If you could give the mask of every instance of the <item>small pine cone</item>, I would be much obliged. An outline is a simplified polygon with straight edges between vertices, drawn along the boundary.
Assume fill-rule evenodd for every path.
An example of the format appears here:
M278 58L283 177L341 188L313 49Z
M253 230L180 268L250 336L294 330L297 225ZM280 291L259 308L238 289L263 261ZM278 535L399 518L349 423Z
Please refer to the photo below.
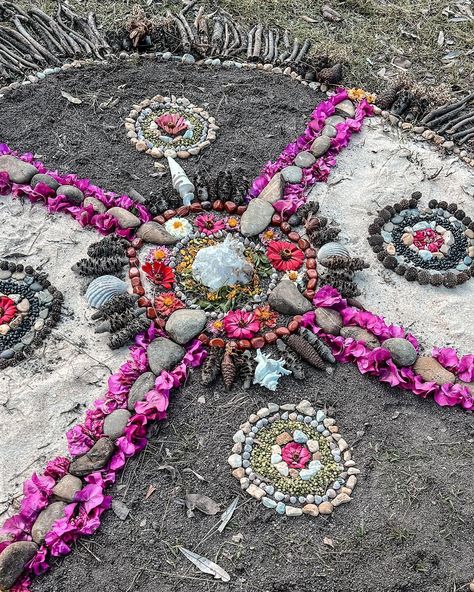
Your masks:
M427 285L430 283L431 273L425 270L422 270L418 271L418 282L422 285Z
M309 201L299 207L296 214L306 221L310 216L317 214L319 210L319 202L315 201Z
M464 272L462 272L457 275L457 284L460 285L463 283L464 283L469 280L469 274Z
M254 376L255 364L252 358L250 351L246 350L245 352L237 354L235 359L235 363L237 368L237 372L243 384L244 390L248 390L252 384Z
M92 320L96 320L102 318L106 319L111 317L114 313L120 313L135 306L138 296L130 294L119 294L114 296L103 305L91 316Z
M207 358L206 359L203 364L201 372L201 381L203 385L209 385L215 381L219 373L223 353L223 349L218 347L212 347Z
M385 110L389 110L395 101L402 87L400 84L390 86L376 96L376 104L380 109Z
M383 250L378 253L377 254L377 259L381 262L383 262L386 256L385 250Z
M117 349L132 341L137 334L146 330L149 328L151 322L150 319L144 318L137 318L131 323L126 327L122 329L116 333L112 334L109 339L109 347L112 349Z
M403 199L400 201L400 205L403 211L403 209L408 209L409 207L409 200L405 199Z
M232 174L229 170L218 172L217 182L219 199L226 201L230 201L232 197L234 188Z
M408 267L405 273L404 277L409 281L416 281L418 277L418 272L416 268L412 267Z
M373 223L370 226L369 224L368 231L371 236L373 236L380 235L380 231L381 229L380 225Z
M406 271L406 266L402 264L398 264L394 271L395 271L396 274L403 277Z
M396 203L395 205L394 203L394 208L397 213L400 213L403 209L402 205L400 203Z
M292 376L297 380L304 380L305 376L304 367L301 359L296 352L287 350L282 353L282 358L285 362L285 367L292 372Z
M328 55L319 55L312 58L310 64L313 69L317 72L318 72L329 67L330 67L331 61Z
M125 255L126 250L130 245L129 241L123 238L118 237L115 235L110 235L88 246L87 254L91 258L96 258L109 257L115 255Z
M222 359L221 366L221 371L224 384L225 388L229 390L235 380L236 372L236 367L233 359L234 353L232 346L227 344L224 355Z
M447 202L443 200L444 201L440 201L438 205L439 208L447 210L448 204Z
M359 296L361 293L357 286L354 282L345 280L332 280L331 285L339 291L344 298L351 298Z
M325 369L325 365L323 361L313 346L300 335L293 334L288 337L287 342L288 346L290 347L298 354L307 362L313 366L321 370Z
M211 177L208 182L208 191L209 201L213 201L218 199L218 184L217 177Z
M388 255L383 260L383 265L388 269L394 270L397 267L398 263L396 257Z
M437 200L433 199L429 201L428 206L429 208L434 209L438 207L438 203Z
M457 284L457 276L455 273L449 272L444 275L443 284L445 287L450 288L454 288Z
M378 216L384 220L384 222L388 222L391 218L391 214L389 210L385 208L381 210L380 209Z
M330 348L315 334L306 328L301 327L299 331L300 335L308 341L312 345L323 360L331 364L335 363L335 359Z
M333 66L328 68L324 68L318 72L317 77L318 82L330 85L334 85L338 84L342 81L343 75L343 68L341 62Z
M379 234L375 234L368 237L368 239L367 239L370 246L382 245L384 242L384 241L383 237Z
M232 200L236 205L242 205L248 193L250 187L250 183L248 179L245 175L245 170L238 168L234 175L234 189L233 193Z
M209 196L208 195L208 187L207 180L205 176L200 169L194 176L194 181L196 196L200 202L204 201L208 201Z
M432 274L430 280L430 284L434 286L441 286L443 283L443 278L442 274L438 273L434 273L436 274Z

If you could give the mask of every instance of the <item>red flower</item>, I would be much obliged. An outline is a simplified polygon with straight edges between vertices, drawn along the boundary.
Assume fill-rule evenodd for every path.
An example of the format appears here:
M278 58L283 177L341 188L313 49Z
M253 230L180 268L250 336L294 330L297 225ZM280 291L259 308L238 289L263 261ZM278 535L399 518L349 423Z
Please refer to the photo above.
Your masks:
M153 283L166 289L170 289L175 280L174 272L172 268L167 266L162 263L157 261L149 262L143 264L142 269L147 276L148 279Z
M0 324L8 323L12 320L16 313L17 309L14 302L9 298L5 296L0 298Z
M303 445L295 442L290 442L283 447L281 454L283 461L285 461L289 468L298 469L303 469L311 458L311 454L307 448Z
M247 312L240 310L232 311L227 314L223 321L226 332L229 338L244 339L248 339L254 336L260 329L260 323L256 320L255 315L251 312Z
M273 267L278 271L290 271L299 269L302 265L304 261L304 253L292 243L284 241L272 241L268 244L267 251L267 256Z
M155 302L155 308L158 313L163 316L166 317L170 316L173 312L179 309L184 307L183 303L177 298L173 292L165 292L156 297Z
M272 328L276 326L277 320L279 316L277 312L272 311L268 304L256 308L254 312L256 318L259 322L262 327Z
M164 113L155 120L155 123L166 133L174 136L183 131L188 129L188 125L183 117L175 113Z

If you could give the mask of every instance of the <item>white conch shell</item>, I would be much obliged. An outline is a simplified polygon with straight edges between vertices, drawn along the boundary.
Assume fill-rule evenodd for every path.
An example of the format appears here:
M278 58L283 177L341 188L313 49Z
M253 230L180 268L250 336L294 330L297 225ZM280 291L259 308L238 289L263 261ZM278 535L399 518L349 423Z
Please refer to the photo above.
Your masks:
M258 350L255 359L258 362L255 370L253 384L258 384L272 391L276 390L280 376L285 375L290 375L292 372L284 367L285 361L282 359L276 360L271 358L269 354L263 354L259 348Z
M167 159L171 174L173 186L183 200L184 205L189 205L194 197L195 188L193 184L187 176L184 170L173 158L168 156Z
M330 242L323 245L319 250L317 254L317 258L318 262L324 266L325 261L329 258L335 256L350 257L350 253L348 249L339 243L337 242Z
M93 280L88 287L85 295L89 305L95 308L99 308L115 295L127 292L127 284L123 281L116 277L111 275L103 275Z

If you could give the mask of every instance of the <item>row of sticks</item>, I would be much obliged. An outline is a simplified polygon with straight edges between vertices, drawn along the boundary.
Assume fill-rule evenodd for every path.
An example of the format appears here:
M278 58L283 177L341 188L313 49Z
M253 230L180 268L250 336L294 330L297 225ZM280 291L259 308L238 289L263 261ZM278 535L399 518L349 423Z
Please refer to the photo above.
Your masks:
M241 24L236 22L224 10L206 16L204 6L196 7L197 0L193 0L183 10L176 14L168 11L161 23L164 29L165 39L168 34L174 35L183 53L193 53L202 57L215 56L233 56L246 53L248 61L261 61L267 63L297 63L301 62L310 49L310 41L306 40L301 43L296 37L291 43L288 31L282 33L277 29L269 28L265 29L261 23L247 31ZM195 8L194 15L189 21L186 15L190 13Z
M458 101L438 108L427 114L423 119L421 123L440 134L446 134L450 136L452 140L456 140L461 144L466 142L474 137L474 92L467 95Z
M94 15L91 11L86 17L80 17L67 6L59 2L56 18L53 18L34 6L25 11L11 2L2 2L0 6L0 34L0 77L11 78L17 75L23 75L25 70L31 70L35 71L48 65L59 66L62 62L60 58L77 58L83 56L94 56L100 59L111 50L105 38L98 29Z

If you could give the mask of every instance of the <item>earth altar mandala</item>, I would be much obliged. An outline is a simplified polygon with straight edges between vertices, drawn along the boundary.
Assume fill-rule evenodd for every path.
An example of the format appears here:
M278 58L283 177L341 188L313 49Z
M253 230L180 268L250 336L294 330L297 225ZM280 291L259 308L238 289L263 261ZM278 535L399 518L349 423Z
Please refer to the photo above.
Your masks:
M228 459L234 477L238 479L242 488L266 507L288 516L331 514L334 508L351 500L352 491L356 484L359 471L355 466L348 444L339 434L335 419L329 416L322 410L316 410L305 400L297 404L285 404L280 406L273 403L251 415L248 420L234 436L233 454Z
M212 117L202 108L194 105L185 97L165 97L161 95L157 95L151 99L145 99L140 104L135 105L127 117L125 127L131 142L139 152L144 152L157 159L168 156L185 159L198 154L212 142L216 139L216 132L219 128Z
M442 285L452 288L467 281L471 276L474 269L474 225L471 219L455 204L430 200L428 208L421 208L418 203L422 195L416 192L410 200L404 200L381 210L369 229L369 243L384 266L411 281L417 280L422 284Z
M39 346L49 333L59 319L64 295L52 286L45 275L37 272L31 267L2 260L0 264L0 369L17 364L31 354L33 348Z

